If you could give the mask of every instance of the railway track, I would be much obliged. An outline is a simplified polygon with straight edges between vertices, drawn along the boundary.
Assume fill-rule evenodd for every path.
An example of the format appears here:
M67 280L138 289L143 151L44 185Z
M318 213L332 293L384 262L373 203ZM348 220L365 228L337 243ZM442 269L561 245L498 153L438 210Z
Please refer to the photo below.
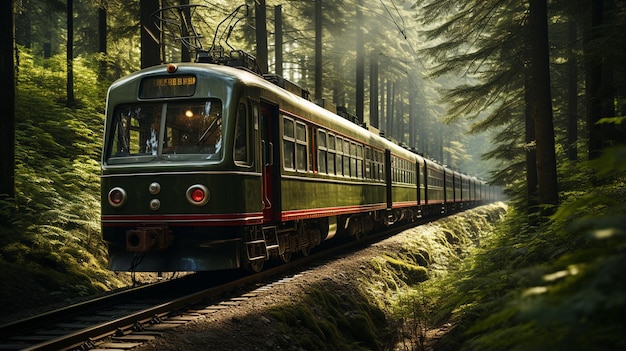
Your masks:
M339 245L324 248L313 254L285 264L271 266L259 273L252 275L246 275L238 271L230 271L226 273L198 273L173 280L144 286L120 292L73 305L0 326L0 350L58 350L125 349L135 346L159 336L162 330L175 327L206 315L216 310L227 308L241 300L255 297L259 291L291 279L298 275L298 267L309 265L337 254L360 248L414 226L435 219L431 218L420 221L395 227L357 241L347 241ZM220 300L224 295L239 289L246 292L230 299ZM259 287L259 282L267 282Z

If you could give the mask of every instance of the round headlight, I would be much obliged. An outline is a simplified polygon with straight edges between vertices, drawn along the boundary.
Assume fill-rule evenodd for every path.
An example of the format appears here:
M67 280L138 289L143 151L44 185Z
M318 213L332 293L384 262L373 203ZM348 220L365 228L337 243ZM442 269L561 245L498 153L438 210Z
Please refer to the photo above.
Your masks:
M150 184L148 189L151 194L156 195L160 193L161 187L159 183L155 182L154 182Z
M160 201L157 199L152 199L149 204L149 206L151 209L151 210L155 211L159 209L161 205Z
M210 196L208 188L203 185L197 184L189 187L186 192L186 197L189 202L194 205L198 206L202 206L209 202Z
M116 188L111 189L108 194L108 200L109 204L113 207L120 207L124 205L127 199L127 195L125 190L124 189L119 187L114 187Z

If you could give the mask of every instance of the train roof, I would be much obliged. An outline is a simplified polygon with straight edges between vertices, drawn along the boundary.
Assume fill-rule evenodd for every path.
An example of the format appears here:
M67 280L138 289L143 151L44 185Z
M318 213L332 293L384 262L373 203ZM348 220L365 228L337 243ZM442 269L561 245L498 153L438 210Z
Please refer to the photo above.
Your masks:
M183 74L194 74L215 79L221 79L229 84L234 85L240 84L248 94L256 88L258 92L258 97L273 103L277 103L282 111L295 114L329 130L334 130L348 137L382 149L390 149L396 155L411 160L415 160L421 163L427 162L450 171L447 167L441 165L399 145L316 104L281 87L256 74L243 69L221 65L204 63L176 63L176 73ZM153 75L173 74L168 72L168 67L173 64L164 64L143 69L123 78L119 79L112 84L109 91L134 80ZM464 175L471 178L476 177Z

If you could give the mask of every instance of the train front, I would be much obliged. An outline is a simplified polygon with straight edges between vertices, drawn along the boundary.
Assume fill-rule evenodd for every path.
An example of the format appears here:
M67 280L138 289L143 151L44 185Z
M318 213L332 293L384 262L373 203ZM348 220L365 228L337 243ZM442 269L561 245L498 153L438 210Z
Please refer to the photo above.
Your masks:
M108 92L102 164L101 196L102 200L102 232L109 249L109 269L117 271L141 271L148 272L220 270L240 267L241 233L246 226L258 224L262 221L261 178L255 167L253 150L254 134L250 121L249 104L237 96L242 95L235 79L222 71L200 64L180 64L154 67L141 71L114 83Z

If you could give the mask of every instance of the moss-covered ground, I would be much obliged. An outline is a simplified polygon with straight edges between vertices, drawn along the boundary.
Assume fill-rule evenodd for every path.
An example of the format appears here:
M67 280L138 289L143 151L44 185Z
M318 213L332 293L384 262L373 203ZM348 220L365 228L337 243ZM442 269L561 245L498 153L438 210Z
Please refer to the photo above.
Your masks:
M424 294L423 282L435 277L445 276L448 270L455 267L490 233L494 225L505 215L506 207L502 203L482 207L426 225L417 227L400 234L393 244L382 244L384 248L375 256L360 264L356 271L347 270L341 274L353 275L349 286L339 283L337 279L327 279L306 291L305 295L296 297L291 303L273 307L270 313L273 326L281 336L282 344L275 345L283 349L310 350L392 350L399 347L418 350L425 341L426 331L435 327L434 300Z

